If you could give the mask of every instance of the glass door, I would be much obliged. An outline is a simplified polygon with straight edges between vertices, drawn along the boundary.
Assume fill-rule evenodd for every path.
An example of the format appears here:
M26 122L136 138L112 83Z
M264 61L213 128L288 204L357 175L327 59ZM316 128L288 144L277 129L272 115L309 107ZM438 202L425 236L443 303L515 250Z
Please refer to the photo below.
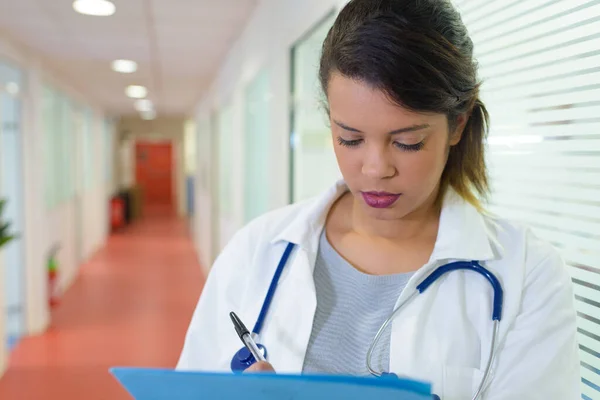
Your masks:
M218 162L217 175L218 173L218 190L219 216L220 220L219 227L219 244L221 250L227 244L235 232L236 228L233 195L234 191L233 174L233 153L232 149L233 137L233 109L232 102L228 102L219 110L218 119L218 142L217 146Z
M269 85L269 75L267 71L261 71L248 86L245 91L244 146L245 150L244 163L244 219L246 223L268 211L269 207L270 190L269 179L270 142Z
M21 101L18 95L22 89L21 75L19 71L6 65L0 65L0 198L8 200L3 215L3 220L10 223L12 233L19 235L16 239L6 245L0 253L4 260L5 272L4 270L5 285L3 289L6 318L6 338L9 350L14 347L25 331L24 319L25 303L24 277L25 273L23 234L23 169L21 123Z
M317 195L330 186L341 177L334 154L327 114L325 108L324 97L319 83L318 74L322 44L335 19L335 14L331 13L293 46L291 54L291 88L292 96L290 150L290 202L297 202Z

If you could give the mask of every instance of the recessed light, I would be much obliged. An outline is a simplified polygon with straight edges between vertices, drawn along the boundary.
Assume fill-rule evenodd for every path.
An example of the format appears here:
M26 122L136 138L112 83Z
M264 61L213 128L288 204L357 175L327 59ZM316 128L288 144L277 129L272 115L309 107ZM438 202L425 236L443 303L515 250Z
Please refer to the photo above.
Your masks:
M144 120L154 120L156 117L156 112L155 110L151 110L149 111L145 111L140 113L140 117Z
M146 112L153 111L153 104L151 100L147 99L140 99L135 101L134 106L135 109L140 112Z
M141 99L146 97L147 95L147 91L146 87L137 85L131 85L126 88L125 92L128 97L132 98Z
M117 72L124 73L132 73L136 71L137 69L137 64L135 61L123 59L117 59L119 60L114 60L111 65L113 70Z
M7 93L13 96L15 96L19 94L20 90L19 85L15 82L11 82L13 81L6 83L5 88Z
M114 14L116 8L114 4L110 1L106 0L75 0L73 4L74 10L82 14L96 16L109 16Z

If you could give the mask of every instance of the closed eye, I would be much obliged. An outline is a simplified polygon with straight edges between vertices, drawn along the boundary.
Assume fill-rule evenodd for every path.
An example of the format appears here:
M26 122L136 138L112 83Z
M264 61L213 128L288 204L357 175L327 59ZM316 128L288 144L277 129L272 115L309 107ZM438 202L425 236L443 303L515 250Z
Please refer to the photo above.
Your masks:
M343 146L348 147L356 147L361 144L363 140L361 139L350 140L346 140L340 137L338 137L338 143Z
M424 141L419 142L419 143L410 145L398 142L394 142L394 145L401 150L414 152L422 150L424 146Z
M393 142L393 145L397 148L404 151L413 152L419 151L423 149L424 145L424 141L414 144L406 144L399 142ZM362 139L347 140L342 138L343 137L338 137L337 140L340 145L346 147L352 148L357 147L365 141Z

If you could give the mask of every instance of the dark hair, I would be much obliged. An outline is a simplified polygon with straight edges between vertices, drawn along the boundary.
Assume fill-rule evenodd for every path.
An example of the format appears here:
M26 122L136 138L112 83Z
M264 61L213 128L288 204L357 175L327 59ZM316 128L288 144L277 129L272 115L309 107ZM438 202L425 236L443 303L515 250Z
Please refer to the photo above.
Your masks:
M450 185L466 200L481 209L477 194L485 198L489 190L484 154L484 143L489 124L489 118L486 108L479 98L480 83L477 77L477 65L473 57L473 44L458 12L449 0L352 0L343 8L324 41L320 65L320 79L323 90L326 94L331 74L337 72L346 77L365 82L371 86L384 92L395 103L412 111L442 113L447 115L450 130L455 131L458 115L466 113L469 118L460 142L451 148L441 182L443 193Z

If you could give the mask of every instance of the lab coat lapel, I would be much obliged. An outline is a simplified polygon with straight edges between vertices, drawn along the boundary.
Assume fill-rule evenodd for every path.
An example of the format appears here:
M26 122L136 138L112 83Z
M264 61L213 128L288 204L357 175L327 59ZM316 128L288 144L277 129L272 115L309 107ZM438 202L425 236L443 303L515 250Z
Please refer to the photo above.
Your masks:
M293 257L281 278L277 293L272 304L271 316L264 333L264 343L268 345L269 360L277 371L281 373L298 373L302 371L305 356L312 329L313 321L316 308L316 294L312 272L314 263L310 254L303 248L296 246Z
M281 232L272 239L271 245L283 242L296 244L294 251L281 277L266 323L262 339L268 346L269 360L278 372L285 373L301 373L312 329L316 307L316 294L313 275L314 267L318 250L319 238L325 222L330 207L347 188L343 181L339 181L315 202L313 206L301 211L293 221Z
M438 385L442 378L442 364L431 360L437 360L435 335L440 333L434 331L428 324L428 319L426 315L431 306L432 298L425 294L418 294L412 300L405 304L401 310L395 317L391 325L389 371L401 376L432 383L434 392L439 394ZM416 286L438 265L428 264L415 274L411 279L398 300L403 301L417 290Z
M445 275L422 294L417 295L415 299L405 305L392 322L390 349L390 371L402 375L407 375L413 378L434 382L434 389L438 390L443 378L444 364L449 361L441 358L438 340L449 333L439 331L436 322L446 317L446 313L439 313L440 307L460 307L458 294L455 290L445 291L453 293L454 299L439 299L440 286L449 278ZM429 262L415 273L397 301L395 308L416 290L416 286L438 267L450 262L460 260L470 261L475 260L484 262L497 258L502 252L495 241L495 237L489 230L482 216L476 208L464 200L450 188L445 196L439 224L438 236Z
M472 205L465 200L450 187L445 194L441 213L437 239L429 262L440 260L463 260L470 261L474 260L483 261L498 258L503 251L486 225L483 215Z

